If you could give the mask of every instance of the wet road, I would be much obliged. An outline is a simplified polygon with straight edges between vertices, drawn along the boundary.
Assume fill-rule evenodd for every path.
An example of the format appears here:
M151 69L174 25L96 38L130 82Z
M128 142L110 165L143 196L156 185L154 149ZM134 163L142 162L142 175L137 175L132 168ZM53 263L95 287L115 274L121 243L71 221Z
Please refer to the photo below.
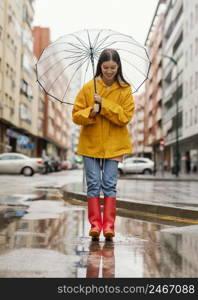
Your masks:
M87 208L83 202L81 205L74 205L68 202L63 201L61 193L57 190L52 190L48 189L46 199L32 201L28 201L28 206L21 205L20 210L25 212L23 216L13 218L3 215L1 216L0 233L0 277L5 278L10 277L14 278L19 277L55 277L59 278L96 277L137 277L141 278L158 277L196 277L198 273L197 253L198 243L197 226L177 227L157 224L136 219L118 216L116 220L116 236L113 243L109 242L105 242L102 236L99 242L91 242L88 236L89 225L87 221Z

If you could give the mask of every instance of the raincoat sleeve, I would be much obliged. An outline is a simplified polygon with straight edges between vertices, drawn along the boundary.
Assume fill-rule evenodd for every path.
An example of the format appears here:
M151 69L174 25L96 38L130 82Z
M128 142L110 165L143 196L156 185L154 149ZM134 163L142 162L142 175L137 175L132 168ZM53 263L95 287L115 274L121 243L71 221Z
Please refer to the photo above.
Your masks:
M102 98L102 105L100 114L115 124L122 127L123 126L127 125L127 124L131 119L134 113L135 106L134 101L132 94L131 87L126 89L127 90L121 102L118 104L106 98Z
M85 92L83 87L80 92L78 94L75 100L74 106L72 112L72 116L73 122L77 124L78 125L86 125L95 124L96 122L96 118L93 118L89 117L91 110L93 107L87 105L86 97Z

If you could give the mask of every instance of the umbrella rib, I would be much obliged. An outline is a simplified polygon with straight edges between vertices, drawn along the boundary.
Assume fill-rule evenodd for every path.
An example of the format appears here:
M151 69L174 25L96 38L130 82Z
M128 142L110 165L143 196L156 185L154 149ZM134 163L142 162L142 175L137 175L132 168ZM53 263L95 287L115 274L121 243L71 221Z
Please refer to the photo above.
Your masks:
M70 44L70 42L66 41L65 42L61 42L55 43L55 42L49 45L46 49L46 50L52 47L57 47L57 45L66 44Z
M71 43L67 43L77 49L79 49L81 51L86 52L87 48L82 48L79 46L70 42Z
M66 44L71 45L77 49L78 49L82 51L83 51L87 49L86 47L82 48L79 47L81 46L77 47L77 45L70 42L60 42L58 43L54 43L49 45L46 49L50 48L54 46L56 46L62 44Z
M87 65L86 69L85 70L84 81L85 83L86 74L88 70L90 62L90 60L89 58Z
M121 36L121 38L125 37L126 38L132 40L130 41L125 40L125 42L129 42L134 45L138 47L146 49L145 48L145 47L138 42L131 36L119 33L112 33L112 34L107 36L106 38L108 38L114 36Z
M70 83L77 72L80 68L89 58L88 57L82 62L81 63L78 67L77 67L72 76L70 79L70 81L68 83L64 94L62 100L62 102L66 94L69 87Z
M92 48L90 37L88 30L86 30L88 38L89 43L89 47Z
M115 50L121 51L119 50L124 51L125 51L131 54L133 54L133 55L138 57L146 62L149 62L148 59L146 59L143 57L131 51L119 48L115 48ZM110 46L112 46L112 45L117 43L118 42L113 42L110 44L106 45L103 47L97 50L97 51L101 51L100 52L104 49ZM145 52L146 54L146 51L144 48Z
M71 63L65 67L64 68L58 75L54 81L53 82L48 89L49 92L50 90L54 84L60 76L60 74L61 76L63 72L69 67L74 64L79 62L83 60L84 59L79 59L79 60L72 63ZM86 58L87 60L87 57Z
M41 75L40 76L39 78L41 78L52 69L53 69L54 65L55 66L63 60L66 59L70 59L66 57L67 58L61 58L61 59L57 61L52 65ZM84 58L83 56L82 59Z
M73 58L82 56L83 55L79 53L81 53L79 50L79 52L64 50L60 50L62 51L59 51L52 53L46 57L42 58L44 59L38 61L38 64L42 63L44 61L52 56L62 52L70 52L74 54L76 54L76 56L69 56L65 57L65 59L69 58Z
M128 61L124 58L121 59L130 65L135 69L141 74L145 77L148 75L145 74L140 70L133 64Z
M108 36L107 36L102 40L100 40L95 50L98 50L99 47L102 46L105 41L110 37L112 36L110 35Z
M82 40L74 34L71 35L74 36L82 45L83 46L86 48L89 46Z
M146 62L149 62L148 59L146 59L143 57L137 54L136 53L129 50L118 48L114 48L119 51L124 51L129 53L133 55L138 57Z
M145 47L144 47L139 44L132 41L128 41L124 40L122 41L118 41L110 42L109 46L110 45L113 45L111 44L119 42L127 43L131 44L137 47L145 49ZM108 36L104 38L104 39L99 42L101 43L97 45L96 50L101 46L105 46L103 45L108 38L109 40L109 37L113 36L111 35ZM106 45L105 47L101 48L103 49L107 47Z
M117 50L127 51L128 52L136 56L137 56L142 59L146 61L149 61L147 60L143 57L135 53L130 51L130 50L118 48L114 48ZM114 44L118 43L115 41L116 42L112 42L109 44L105 45L104 44L102 48L96 50L101 51L106 48L113 45ZM127 43L132 44L128 41L122 41L123 43ZM143 48L145 52L146 54L146 50L143 46L142 48Z
M100 30L100 31L97 35L93 43L93 47L94 49L98 41L99 37L103 31L104 30Z
M130 80L129 76L125 74L125 78L126 77L128 82L131 82L132 87L136 88L135 89L136 92L138 89L135 85L135 83L134 85L132 80Z

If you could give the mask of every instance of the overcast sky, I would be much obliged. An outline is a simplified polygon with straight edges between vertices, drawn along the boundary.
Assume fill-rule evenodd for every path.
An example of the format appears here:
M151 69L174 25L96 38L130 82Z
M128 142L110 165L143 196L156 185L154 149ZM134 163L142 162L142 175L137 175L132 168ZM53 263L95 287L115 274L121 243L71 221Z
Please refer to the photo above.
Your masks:
M90 0L36 0L34 5L35 9L34 25L45 27L49 27L51 30L51 40L53 41L65 34L87 28L107 28L131 35L140 43L144 44L158 1L159 0L98 0L100 1Z

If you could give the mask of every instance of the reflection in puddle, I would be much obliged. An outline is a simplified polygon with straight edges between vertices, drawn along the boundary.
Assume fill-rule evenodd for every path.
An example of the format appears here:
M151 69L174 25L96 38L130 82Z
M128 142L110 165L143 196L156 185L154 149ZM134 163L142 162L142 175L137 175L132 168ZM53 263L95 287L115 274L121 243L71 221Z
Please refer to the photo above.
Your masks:
M87 260L87 264L86 277L89 278L97 278L99 277L100 265L101 264L102 273L101 277L106 278L114 278L115 276L115 262L114 247L114 243L111 243L107 242L103 244L103 246L98 242L91 242L89 248L89 252Z
M85 206L73 206L60 200L39 200L30 203L25 215L0 228L0 277L69 277L73 278L80 277L129 277L133 278L138 277L197 277L198 271L197 259L196 258L198 246L198 238L196 234L189 234L186 227L175 232L170 226L161 225L149 222L117 216L116 221L116 236L113 242L106 243L103 237L97 242L91 242L88 236L89 226L87 219L87 211Z

